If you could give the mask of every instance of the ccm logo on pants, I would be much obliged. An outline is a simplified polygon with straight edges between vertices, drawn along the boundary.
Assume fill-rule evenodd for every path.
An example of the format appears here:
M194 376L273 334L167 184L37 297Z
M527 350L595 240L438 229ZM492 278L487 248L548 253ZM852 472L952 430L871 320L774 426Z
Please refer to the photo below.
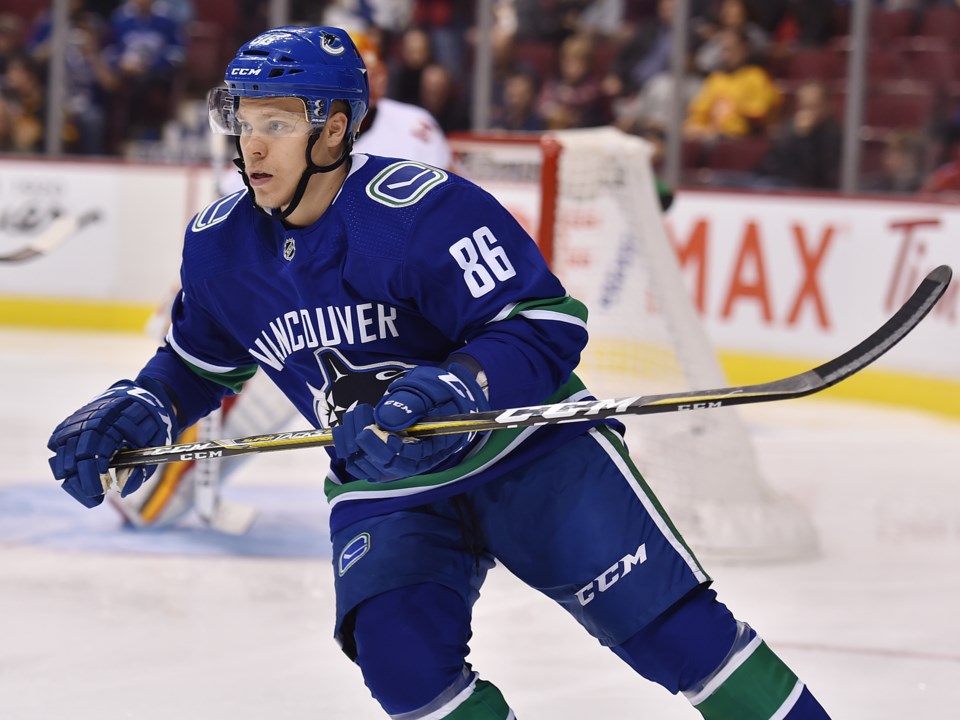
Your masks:
M633 554L627 554L590 583L579 590L576 594L581 606L585 606L595 598L598 593L602 593L614 585L617 581L631 572L632 568L645 562L647 558L645 544L641 544Z

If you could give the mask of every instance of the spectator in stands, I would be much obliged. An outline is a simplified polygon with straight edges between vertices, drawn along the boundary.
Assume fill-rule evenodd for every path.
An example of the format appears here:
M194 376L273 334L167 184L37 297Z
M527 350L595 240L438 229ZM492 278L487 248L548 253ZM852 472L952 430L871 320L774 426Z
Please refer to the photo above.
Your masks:
M768 37L772 37L778 27L790 15L790 7L795 0L744 0L746 13L757 26L766 33Z
M13 131L13 112L9 103L0 95L0 153L9 153L15 151Z
M671 122L674 101L677 94L674 75L670 68L666 68L647 80L640 91L629 97L615 100L613 104L614 125L625 131L656 140L662 138ZM690 104L700 91L703 84L703 79L695 68L693 47L688 46L686 71L680 91L681 119L686 116Z
M625 2L630 0L591 0L581 4L582 9L573 12L572 27L575 33L590 35L599 41L616 36L623 26L625 15Z
M672 29L671 29L675 0L658 0L656 15L643 24L630 40L625 43L616 54L610 72L603 78L602 87L606 95L612 98L635 96L650 78L670 69Z
M435 61L446 67L455 79L463 76L465 63L467 30L474 23L475 3L471 0L414 0L412 24L423 29L428 34Z
M716 19L707 25L706 38L697 51L696 60L697 68L703 73L709 73L722 69L724 65L725 32L732 31L739 33L745 40L748 56L752 62L761 63L769 44L769 37L758 25L750 20L744 0L722 0Z
M537 111L544 118L548 129L557 129L598 126L608 120L603 111L601 83L593 76L593 44L589 37L582 35L572 35L565 40L560 49L558 75L547 80L542 87L537 104Z
M880 172L866 176L861 184L864 191L905 194L917 192L922 184L921 163L922 141L914 132L895 131L888 136L884 144Z
M185 49L181 25L159 11L152 0L128 0L111 15L111 43L106 50L108 60L119 78L118 91L114 103L116 140L135 139L155 140L159 138L162 127L175 107L174 96L177 71L183 62Z
M359 128L359 135L354 147L355 151L369 154L399 157L425 163L442 168L450 167L452 159L451 149L440 126L427 110L417 105L401 103L385 96L388 82L388 71L382 57L379 37L370 33L350 32L366 66L369 80L369 109Z
M446 134L468 129L469 122L460 99L458 90L449 71L442 65L438 63L432 63L424 67L421 78L420 100L419 105L431 113Z
M66 85L64 138L64 149L68 152L93 155L105 152L105 133L108 95L117 88L118 78L103 56L102 39L104 32L103 22L97 15L86 10L86 0L71 0L65 57L66 71ZM52 25L50 14L45 13L38 17L27 45L31 56L43 67L48 63L51 49Z
M836 1L832 0L745 0L748 17L760 27L772 41L772 45L789 46L796 44L813 47L824 45L831 37L835 29Z
M6 105L9 113L11 149L15 152L28 153L38 153L43 150L45 138L45 89L40 72L28 55L22 53L8 59L6 70L0 83L3 90L2 99Z
M9 59L22 52L22 23L19 17L11 13L0 13L0 77L5 73Z
M789 13L796 25L797 31L796 41L802 45L812 47L822 46L827 43L837 30L835 0L791 0Z
M831 111L828 92L821 82L809 81L798 87L795 98L796 106L791 118L779 129L770 148L756 171L768 181L779 186L824 189L836 189L838 186L842 139L842 129Z
M391 68L388 96L398 101L419 105L421 92L421 77L425 67L433 61L432 48L428 34L420 28L414 27L404 32L401 41L400 61Z
M700 91L691 103L684 129L685 136L692 139L710 140L718 136L733 137L742 137L764 129L775 119L781 103L780 93L764 69L748 62L748 49L746 37L741 31L727 30L720 34L723 62L722 69L711 73L706 79Z
M190 22L194 19L195 15L194 0L155 0L155 5L157 12L170 18L175 22L182 26ZM201 2L205 0L197 0Z
M516 26L516 35L522 40L553 43L559 46L564 40L573 35L584 34L594 37L604 37L616 33L616 26L622 26L627 5L646 3L650 0L506 0L498 4L496 11L500 16L506 16L505 23Z
M324 3L311 0L311 2L301 2L298 16L303 17L305 7L325 6L320 16L323 24L346 28L351 31L362 32L371 32L372 27L391 34L398 34L410 27L413 14L414 0L328 0ZM452 0L441 0L448 3Z
M50 54L50 43L53 27L52 11L48 9L40 12L34 20L26 46L27 51L39 62L44 64L48 61ZM86 0L68 0L68 24L72 27L76 25L83 15L87 13Z
M506 78L503 88L502 102L493 109L493 116L491 120L491 128L496 130L530 132L537 132L545 129L545 121L536 110L537 82L535 77L531 72L514 72Z

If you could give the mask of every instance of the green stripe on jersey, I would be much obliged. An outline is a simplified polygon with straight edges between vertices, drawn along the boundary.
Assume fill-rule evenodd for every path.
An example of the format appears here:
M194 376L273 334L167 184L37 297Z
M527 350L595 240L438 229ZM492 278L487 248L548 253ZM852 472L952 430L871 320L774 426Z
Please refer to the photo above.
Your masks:
M239 393L243 385L257 372L258 365L241 366L227 372L221 373L217 373L206 370L195 365L186 360L182 356L178 356L194 373L208 380L226 387L235 393Z
M493 684L483 680L478 680L472 694L454 710L445 716L445 720L507 720L512 716L510 708L500 692Z
M552 312L572 317L586 323L588 312L586 306L579 301L569 296L534 300L517 303L502 320L509 319L530 311Z
M706 720L769 720L780 710L798 684L797 676L762 641L747 659L707 698L695 706Z

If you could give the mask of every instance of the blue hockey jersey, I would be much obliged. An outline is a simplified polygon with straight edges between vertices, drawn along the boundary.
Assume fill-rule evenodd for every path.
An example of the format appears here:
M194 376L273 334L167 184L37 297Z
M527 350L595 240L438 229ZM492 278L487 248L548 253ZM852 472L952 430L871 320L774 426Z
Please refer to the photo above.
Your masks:
M453 353L470 355L487 373L491 406L495 409L590 397L573 372L587 339L585 306L568 296L527 233L490 194L461 177L418 162L355 154L346 180L331 206L311 227L290 228L257 212L244 190L213 203L195 216L185 234L181 273L182 291L174 304L167 343L141 372L168 385L184 425L214 409L225 393L238 391L257 369L268 374L312 426L327 428L357 402L376 404L391 381L417 364L441 365ZM498 430L483 437L452 467L385 484L352 479L333 455L325 490L332 506L331 531L363 517L418 505L457 493L522 464L587 429L587 423Z

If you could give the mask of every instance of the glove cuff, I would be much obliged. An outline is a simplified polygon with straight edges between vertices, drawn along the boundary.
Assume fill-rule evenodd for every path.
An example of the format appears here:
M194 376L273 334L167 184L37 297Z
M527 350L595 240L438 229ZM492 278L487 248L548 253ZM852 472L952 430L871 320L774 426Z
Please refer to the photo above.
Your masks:
M487 388L486 374L476 361L466 355L453 355L446 365L446 369L463 382L473 397L479 411L485 411L490 410Z
M160 403L163 409L170 419L172 429L171 434L172 438L171 442L175 442L180 433L180 429L175 407L165 386L157 380L148 376L141 375L134 381L126 379L121 380L111 385L111 388L118 387L122 385L131 385L135 387L139 387L153 395Z

